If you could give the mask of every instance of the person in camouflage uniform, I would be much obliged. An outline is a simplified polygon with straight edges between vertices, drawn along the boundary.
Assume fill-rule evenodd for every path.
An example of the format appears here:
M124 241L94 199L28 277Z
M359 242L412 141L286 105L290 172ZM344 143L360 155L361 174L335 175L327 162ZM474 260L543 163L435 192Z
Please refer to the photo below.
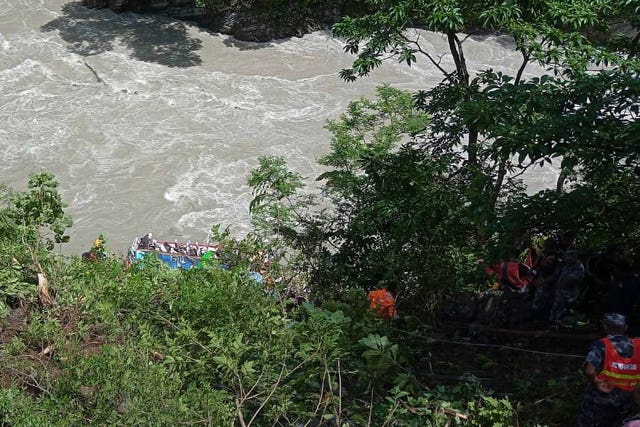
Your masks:
M608 339L619 356L623 358L631 358L640 348L634 348L634 341L626 335L627 324L624 316L617 313L608 313L603 316L603 325L607 338L596 341L591 345L584 364L584 371L589 380L584 397L579 410L578 419L578 427L616 427L621 425L623 419L630 415L633 405L633 392L612 385L598 377L604 368L605 356L605 339Z
M569 250L564 253L563 265L555 286L555 295L552 306L550 310L549 320L553 323L560 323L568 311L569 305L577 300L580 294L582 282L584 277L584 267L579 258L578 252L574 250Z
M635 415L625 420L623 426L621 427L640 427L640 413L636 413ZM640 386L639 384L634 391L633 396L636 406L636 407L640 407Z

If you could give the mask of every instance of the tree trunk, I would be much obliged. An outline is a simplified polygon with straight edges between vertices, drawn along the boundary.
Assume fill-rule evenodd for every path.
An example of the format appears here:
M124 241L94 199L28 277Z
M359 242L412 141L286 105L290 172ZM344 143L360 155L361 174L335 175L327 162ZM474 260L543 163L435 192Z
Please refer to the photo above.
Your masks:
M566 173L565 169L561 169L560 173L557 180L556 187L556 193L560 194L564 191L563 190L564 183L567 177L567 173Z
M556 185L556 193L561 194L563 191L564 184L568 176L571 171L571 168L567 166L567 162L566 164L565 159L564 157L563 159L560 166L560 173L557 180Z
M456 68L458 80L466 86L470 85L469 84L469 76L462 48L462 44L455 33L451 32L447 34L450 50L452 54Z
M48 282L46 276L42 273L37 273L38 281L38 295L40 303L44 307L51 307L53 304L53 300L49 293L48 286Z
M495 212L495 208L503 185L504 183L504 179L506 175L506 166L508 159L502 159L499 164L498 171L494 188L494 193L492 203L492 211Z
M462 47L462 43L454 32L449 32L447 35L450 51L453 57L456 68L456 76L459 83L467 89L469 88L469 75ZM479 131L472 126L469 126L468 131L468 146L467 150L468 158L468 165L471 170L475 169L478 163L477 155L478 149L478 141ZM465 94L465 102L470 100L468 89Z
M470 169L473 170L477 168L478 162L478 138L479 134L477 129L473 127L469 127L468 144L468 164Z

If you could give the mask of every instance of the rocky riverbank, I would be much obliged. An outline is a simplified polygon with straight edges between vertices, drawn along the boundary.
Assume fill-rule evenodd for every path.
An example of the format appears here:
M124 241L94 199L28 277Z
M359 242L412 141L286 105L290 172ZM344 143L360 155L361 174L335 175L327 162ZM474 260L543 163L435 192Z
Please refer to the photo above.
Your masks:
M90 8L109 8L118 13L127 11L165 15L178 19L192 21L205 28L225 34L231 35L240 40L246 41L263 42L271 40L303 35L309 32L329 27L341 16L351 13L355 13L359 2L339 0L311 1L303 2L299 1L277 2L262 0L240 0L225 2L212 0L82 0L83 5Z

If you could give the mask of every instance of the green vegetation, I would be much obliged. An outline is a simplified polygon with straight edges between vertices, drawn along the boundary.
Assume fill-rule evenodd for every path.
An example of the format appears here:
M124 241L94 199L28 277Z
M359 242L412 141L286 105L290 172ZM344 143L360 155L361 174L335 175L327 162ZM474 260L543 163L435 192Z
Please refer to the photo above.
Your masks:
M640 61L638 55L639 35L638 2L634 0L600 1L557 1L453 2L446 0L391 0L370 2L377 8L374 12L360 17L346 18L334 26L334 33L346 41L345 50L357 55L352 68L341 71L342 78L349 80L368 75L386 59L394 58L409 65L421 58L442 72L443 81L434 88L414 94L416 105L431 116L431 124L421 135L427 149L462 157L449 163L454 175L462 177L469 189L470 218L476 226L476 238L481 245L497 236L507 245L512 245L524 230L550 234L561 229L578 229L585 243L595 247L609 240L624 237L630 251L636 252L638 221L630 210L621 220L620 209L638 210L629 206L628 192L637 184L638 104ZM465 59L465 41L470 38L497 34L508 36L523 60L514 76L488 69L472 73ZM562 170L555 191L543 192L530 197L523 193L517 177L525 171L544 164L553 164ZM447 39L453 64L450 69L438 54L421 45L420 33L408 30L415 27L441 33ZM531 62L545 67L546 75L526 80L523 72Z
M98 262L61 258L42 244L46 239L45 225L68 223L51 175L43 174L32 177L32 190L5 197L0 216L6 231L0 238L4 249L0 273L4 277L16 277L17 286L0 288L0 294L9 310L3 314L0 338L3 363L0 373L0 418L5 426L110 424L178 425L184 423L210 425L291 425L311 423L346 425L426 425L448 425L457 415L472 420L472 425L486 425L487 419L510 425L514 410L508 401L487 396L478 383L471 381L462 387L429 389L422 385L406 363L409 349L393 341L394 331L367 313L363 304L352 306L337 302L329 309L306 303L298 306L286 297L268 296L246 273L246 267L262 249L251 236L243 242L225 241L224 260L232 267L226 270L213 266L191 271L171 271L153 257L127 268L114 257ZM29 277L36 273L30 261L36 252L41 270L46 272L53 304L42 304ZM49 209L47 216L33 216L23 207L33 194L49 194L37 210ZM274 268L286 269L282 264L274 263Z
M640 264L639 150L640 74L638 0L459 2L448 0L374 0L358 18L345 18L333 28L357 59L341 76L349 81L369 74L388 56L411 65L421 57L443 72L442 84L413 94L382 85L375 99L354 100L342 116L326 125L332 136L330 152L319 161L328 170L318 178L322 188L312 192L282 158L264 157L250 176L254 232L241 242L213 227L224 248L220 262L194 271L171 271L153 257L127 268L117 258L94 262L60 258L53 250L70 224L51 174L35 174L24 194L2 189L0 212L0 385L0 419L5 425L176 424L228 425L451 426L571 425L582 390L578 359L526 352L529 342L516 342L508 348L454 346L432 327L443 305L465 291L485 288L478 260L504 256L506 247L525 244L528 236L575 230L581 248L597 250L603 243L618 241L636 267ZM522 65L513 76L487 69L472 73L465 62L463 31L477 36L497 32L511 37L514 49L522 55ZM398 288L401 322L383 322L367 311L365 292L382 284ZM544 163L558 166L561 171L556 189L528 195L519 177L526 171ZM453 64L450 70L406 31L413 26L439 32L448 40ZM273 254L262 288L247 275L267 254ZM548 74L530 79L523 76L531 61L544 66ZM564 342L564 352L577 351Z

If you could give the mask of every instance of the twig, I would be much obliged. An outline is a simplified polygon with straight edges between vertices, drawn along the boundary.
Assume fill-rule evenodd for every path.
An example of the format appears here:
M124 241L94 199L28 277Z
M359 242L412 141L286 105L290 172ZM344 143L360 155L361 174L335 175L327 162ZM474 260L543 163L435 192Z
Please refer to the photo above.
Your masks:
M464 43L467 39L473 35L477 34L477 31L473 31L469 33L461 40L461 43Z
M318 402L323 404L321 413L320 414L320 419L323 419L329 403L329 399L325 399L325 393L326 393L323 389L323 391L320 395L320 402ZM325 364L325 369L323 375L323 385L325 376L327 377L327 381L330 385L330 374L326 366Z
M466 420L468 419L468 415L465 414L454 410L449 408L443 408L443 412L447 415L462 419L462 420Z
M329 388L330 395L333 396L333 388L332 386L330 372L327 364L326 363L326 359L324 364L325 366L325 370L327 373L327 381Z
M336 422L336 425L340 426L341 424L340 420L342 411L342 383L341 376L340 359L338 359L337 362L339 387L338 392L339 397L338 406L338 414Z
M258 393L254 395L251 395L251 394L261 379L264 373L264 372L265 371L261 372L258 378L255 382L254 384L247 392L247 393L243 395L245 396L242 401L249 400L258 396L263 393Z
M537 405L543 402L563 394L566 392L564 391L560 392L558 392L544 397L537 400L531 403L526 404L521 406L518 410L519 411L529 407Z
M406 42L414 44L416 47L416 51L419 52L428 58L431 63L443 74L446 80L451 80L451 73L447 72L441 65L440 67L440 61L436 62L434 58L427 52L423 50L419 44L418 40L412 40L403 34L401 37L405 39Z
M371 425L372 414L373 408L374 389L373 385L372 384L371 394L370 407L369 411L368 420L367 426L370 427Z
M241 403L240 403L238 398L236 396L235 402L236 410L239 422L242 427L246 427L247 425L244 420L244 419L241 408Z
M255 419L270 399L279 385L280 382L283 377L283 374L286 366L284 361L282 366L281 371L277 380L273 386L271 391L269 394L254 413L248 424L246 424L247 427L250 426Z
M317 405L315 410L314 411L314 415L317 414L321 404L322 404L324 393L325 382L325 378L327 374L326 369L323 375L321 384L321 388ZM306 427L311 423L312 419L310 419L305 423L304 427Z
M23 383L49 395L51 394L50 391L39 384L34 375L31 375L11 367L7 368L18 376Z

